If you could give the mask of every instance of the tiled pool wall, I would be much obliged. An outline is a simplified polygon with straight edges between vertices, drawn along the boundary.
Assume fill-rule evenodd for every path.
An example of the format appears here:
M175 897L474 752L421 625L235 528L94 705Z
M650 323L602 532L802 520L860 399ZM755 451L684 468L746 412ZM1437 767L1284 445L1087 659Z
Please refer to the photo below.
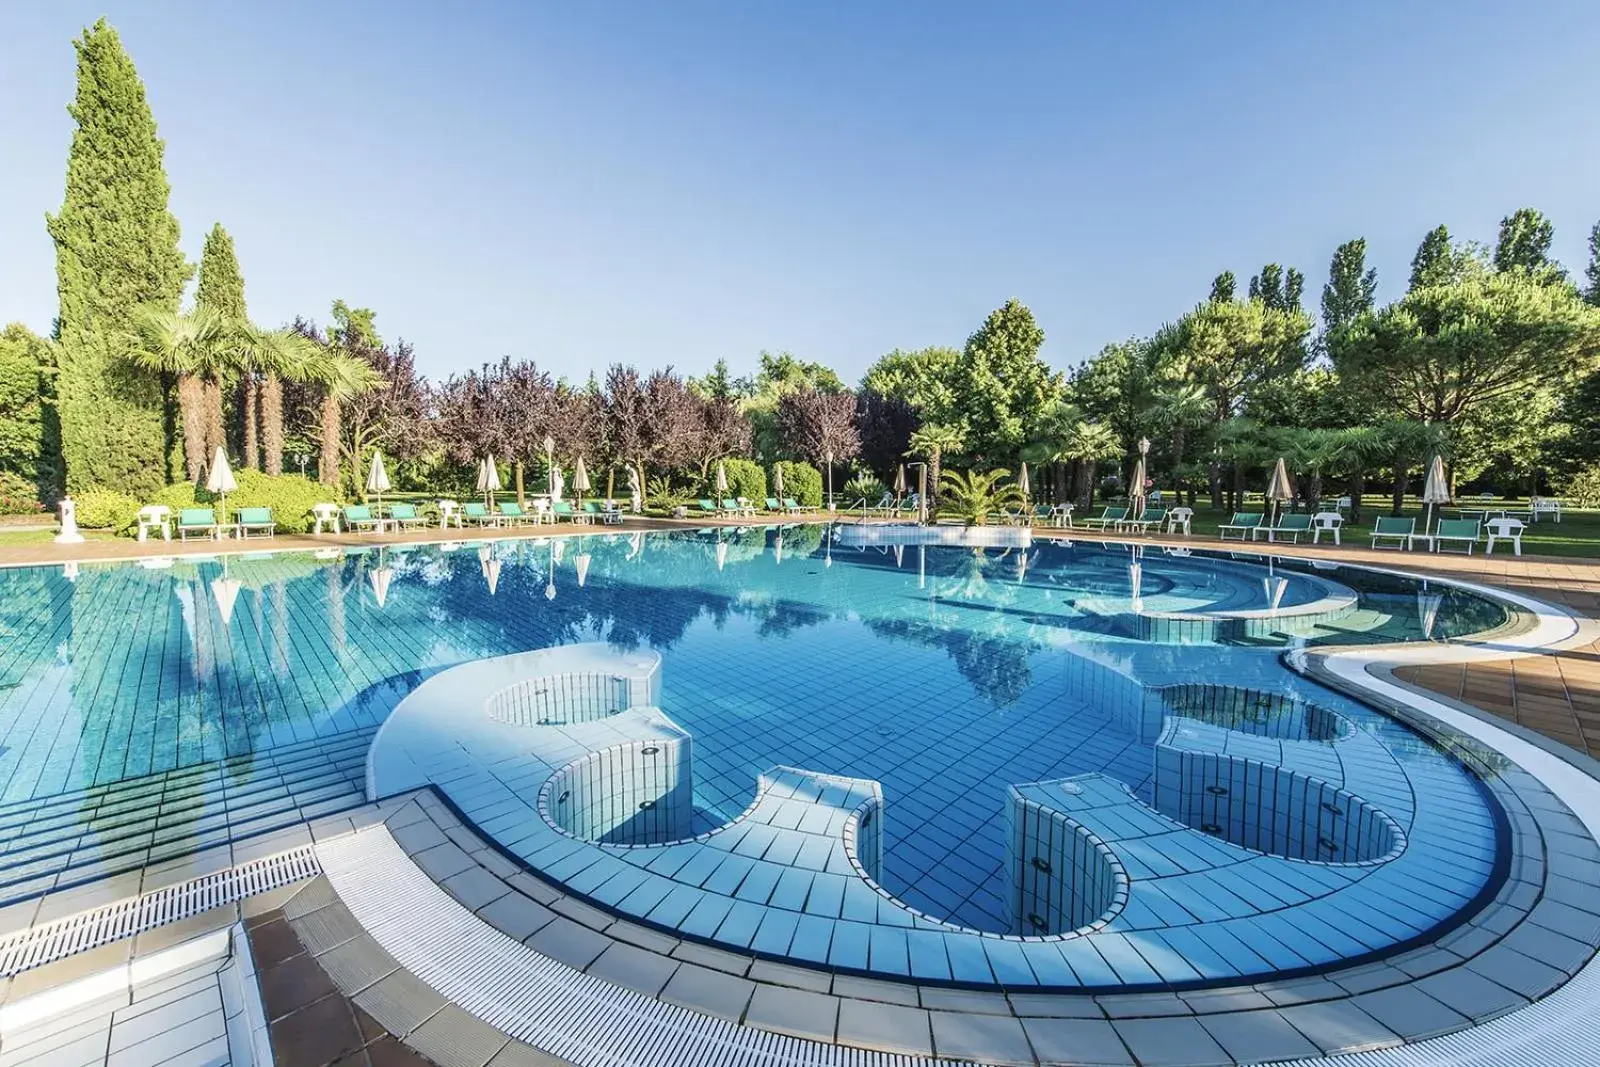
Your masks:
M1277 635L1309 633L1328 624L1345 618L1358 611L1358 602L1352 598L1319 610L1284 609L1274 612L1208 618L1200 615L1142 613L1135 616L1135 635L1141 640L1159 644L1214 644L1266 638Z
M1325 781L1297 771L1223 753L1185 751L1158 744L1152 806L1163 815L1241 847L1286 858L1324 863L1377 863L1395 855L1404 846L1404 835L1394 820L1360 798Z
M575 672L517 682L494 694L486 702L486 711L490 718L513 725L532 727L589 721L617 713L635 705L650 702L648 691L635 693L635 686L644 687L644 683L613 674L590 672Z
M1067 933L1113 917L1127 897L1127 878L1114 854L1094 833L1040 797L1048 788L1075 788L1071 783L1038 783L1008 789L1008 843L1007 866L1013 879L1008 894L1008 915L1012 934L1027 936Z
M656 844L685 839L693 835L692 739L680 730L655 739L629 741L597 751L555 772L545 789L550 817L562 829L580 839L611 844Z
M1209 683L1179 683L1160 687L1161 698L1169 714L1194 719L1234 731L1281 740L1333 741L1353 730L1353 725L1342 716L1302 697Z
M977 547L1028 547L1034 542L1031 528L1014 526L976 526L972 527L940 526L935 527L915 525L877 523L873 524L850 523L837 525L837 543L852 547L864 545L931 545Z

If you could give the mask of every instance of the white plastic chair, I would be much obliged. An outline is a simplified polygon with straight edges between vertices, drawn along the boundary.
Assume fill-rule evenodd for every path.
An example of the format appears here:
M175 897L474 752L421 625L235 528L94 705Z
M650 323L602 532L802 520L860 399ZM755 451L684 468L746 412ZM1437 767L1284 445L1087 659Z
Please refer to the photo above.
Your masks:
M1312 516L1312 528L1313 544L1319 543L1321 534L1325 532L1330 533L1335 545L1341 545L1341 530L1344 520L1342 515L1336 511L1321 511Z
M1511 540L1515 556L1522 555L1521 538L1526 526L1521 520L1508 517L1489 519L1487 526L1487 542L1485 550L1486 555L1492 554L1497 540Z
M1351 510L1352 506L1352 499L1348 496L1341 496L1336 501L1334 510L1342 516L1344 512Z
M331 526L332 532L336 534L340 532L340 510L339 505L329 502L316 503L311 510L315 518L314 529L314 534L321 534L325 523Z
M1166 532L1170 534L1176 532L1181 527L1182 533L1186 536L1190 535L1193 515L1193 509L1188 507L1177 507L1168 512L1166 524Z
M1531 519L1536 523L1541 515L1547 515L1553 517L1553 522L1561 523L1561 504L1560 499L1539 497L1534 497L1531 503Z
M461 516L461 507L458 501L447 499L441 499L435 502L440 512L441 520L440 528L445 529L454 524L457 528L463 527L463 520Z
M159 530L164 540L170 541L171 535L170 521L171 509L165 505L148 505L139 510L137 522L137 540L142 542L147 539L147 532L151 530Z

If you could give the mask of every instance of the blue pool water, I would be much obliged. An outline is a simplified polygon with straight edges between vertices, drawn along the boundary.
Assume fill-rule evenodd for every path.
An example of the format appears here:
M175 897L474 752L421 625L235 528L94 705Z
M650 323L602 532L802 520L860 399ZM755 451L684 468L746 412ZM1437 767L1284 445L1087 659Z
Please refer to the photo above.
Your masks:
M58 567L0 570L0 811L3 900L96 865L152 860L349 807L362 800L362 760L372 732L419 681L445 667L483 657L590 639L662 653L662 709L695 737L695 818L703 828L733 820L751 802L758 774L777 764L881 781L888 806L882 884L909 904L954 924L1004 930L1005 786L1102 771L1149 801L1155 749L1079 690L1075 665L1087 659L1156 686L1205 681L1310 698L1342 715L1396 756L1414 789L1466 774L1401 725L1287 672L1278 657L1291 642L1435 639L1483 630L1505 619L1501 607L1473 596L1352 569L1141 552L1118 546L1038 544L1028 551L939 547L842 549L811 526L693 534L614 535L432 547L174 561L167 566L84 565L70 581ZM1306 609L1343 590L1357 603L1288 635L1263 626L1186 645L1143 639L1139 617ZM1465 812L1484 853L1494 854L1493 826L1484 811Z

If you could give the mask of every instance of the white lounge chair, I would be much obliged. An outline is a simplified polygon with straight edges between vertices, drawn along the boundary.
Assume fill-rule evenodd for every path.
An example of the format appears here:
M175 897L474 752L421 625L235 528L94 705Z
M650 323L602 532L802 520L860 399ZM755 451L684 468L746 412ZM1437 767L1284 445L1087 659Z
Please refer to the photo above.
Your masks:
M1487 541L1484 554L1492 554L1497 540L1509 540L1512 544L1514 555L1518 556L1522 555L1521 538L1526 525L1519 519L1507 517L1489 519L1486 525Z

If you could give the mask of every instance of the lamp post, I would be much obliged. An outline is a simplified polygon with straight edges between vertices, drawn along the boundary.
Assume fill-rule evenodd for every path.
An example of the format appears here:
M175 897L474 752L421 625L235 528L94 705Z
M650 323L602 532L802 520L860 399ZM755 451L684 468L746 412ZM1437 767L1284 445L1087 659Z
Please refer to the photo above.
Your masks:
M927 482L928 464L923 461L913 461L911 465L918 468L918 491L917 495L918 507L917 511L918 525L926 524L927 508Z
M1146 505L1146 497L1144 484L1148 477L1147 457L1150 447L1150 442L1147 437L1142 436L1137 443L1140 458L1137 473L1139 484L1135 487L1140 503L1138 514L1142 514Z
M553 478L554 464L553 455L555 444L553 436L547 434L543 439L543 443L547 458L547 490L550 494L550 508L554 508L556 501L554 497L554 482Z
M830 515L835 509L835 505L832 482L832 474L833 454L831 450L825 452L824 460L827 479L827 502Z
M309 457L306 453L302 452L296 454L295 458L299 467L301 477L304 478L305 472Z

